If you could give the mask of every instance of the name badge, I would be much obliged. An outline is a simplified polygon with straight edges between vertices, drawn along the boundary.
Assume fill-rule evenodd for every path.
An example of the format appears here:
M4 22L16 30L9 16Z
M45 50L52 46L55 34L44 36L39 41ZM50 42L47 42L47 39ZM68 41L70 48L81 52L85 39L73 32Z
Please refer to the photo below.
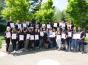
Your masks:
M45 27L45 24L42 24L42 27Z
M27 34L26 39L29 39L30 38L30 34Z
M18 24L18 28L21 29L21 24Z
M16 34L12 34L12 39L16 39Z
M44 32L40 32L40 36L44 36Z
M54 23L54 27L57 27L57 23Z
M30 40L34 40L34 35L30 35Z
M39 40L39 35L35 35L35 40Z
M62 38L65 39L66 39L66 36L65 38L66 34L62 34Z
M23 27L27 27L28 26L24 23L23 22Z
M11 37L11 33L9 32L7 32L6 35L7 38L10 38Z
M73 34L73 39L80 39L80 34Z
M10 23L11 28L14 28L15 27L14 23Z
M51 28L50 24L47 24L47 28Z
M64 24L63 22L62 27L65 27L65 23Z
M24 35L19 35L19 40L24 40Z
M72 32L68 32L68 37L72 37Z
M61 39L61 35L57 35L56 37L57 39Z

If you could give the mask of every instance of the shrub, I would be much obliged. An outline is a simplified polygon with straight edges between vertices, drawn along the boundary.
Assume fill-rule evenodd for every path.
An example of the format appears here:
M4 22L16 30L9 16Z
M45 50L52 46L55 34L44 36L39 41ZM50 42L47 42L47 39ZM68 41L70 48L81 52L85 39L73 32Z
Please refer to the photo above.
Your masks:
M0 48L2 48L2 40L0 38Z

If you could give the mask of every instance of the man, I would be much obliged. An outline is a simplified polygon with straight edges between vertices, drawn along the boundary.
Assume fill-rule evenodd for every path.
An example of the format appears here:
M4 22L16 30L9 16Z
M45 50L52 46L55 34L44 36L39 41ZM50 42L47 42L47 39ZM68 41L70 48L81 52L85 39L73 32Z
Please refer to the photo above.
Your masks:
M86 35L85 31L81 31L81 38L79 42L79 45L80 43L79 49L82 53L86 53L84 49L85 41L84 43Z

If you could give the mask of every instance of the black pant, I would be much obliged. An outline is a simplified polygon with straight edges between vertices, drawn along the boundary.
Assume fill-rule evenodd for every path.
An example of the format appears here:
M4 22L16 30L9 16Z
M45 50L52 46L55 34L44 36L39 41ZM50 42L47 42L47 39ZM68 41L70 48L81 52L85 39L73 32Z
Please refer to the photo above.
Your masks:
M81 52L85 52L84 49L84 42L85 41L81 40L79 42L79 49Z
M18 44L18 50L23 48L24 46L24 41L19 41Z
M6 52L9 52L10 40L10 38L6 39Z
M17 40L12 40L13 52L15 50L16 52L16 44Z
M37 47L39 47L39 40L35 40L34 46Z

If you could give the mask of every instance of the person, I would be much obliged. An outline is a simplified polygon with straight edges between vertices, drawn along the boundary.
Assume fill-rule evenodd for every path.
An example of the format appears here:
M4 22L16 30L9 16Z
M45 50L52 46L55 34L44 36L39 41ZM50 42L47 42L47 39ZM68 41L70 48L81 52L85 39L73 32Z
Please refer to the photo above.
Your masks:
M63 30L61 34L61 36L62 48L60 49L65 50L66 50L66 41L67 35L65 31Z
M34 27L31 27L30 39L30 42L31 46L30 50L33 50L34 48L34 39L35 41L34 34L35 34L34 31Z
M26 38L24 46L25 51L27 51L29 48L30 36L30 28L28 28L26 32Z
M85 43L86 45L85 40L86 34L84 30L82 31L81 32L81 37L80 35L81 38L79 44L80 44L79 49L79 51L83 52L81 53L86 53L85 50Z
M9 48L11 39L11 34L10 27L7 27L5 34L5 38L6 46L6 52L10 52Z
M68 30L66 29L67 27L67 26L65 22L66 21L63 21L59 23L59 27L63 30L65 30L63 31Z
M21 50L24 46L24 33L22 28L21 28L19 33L18 34L18 50Z
M40 49L43 48L44 42L44 33L41 27L40 30L39 35L40 33L39 37L40 35L39 39L40 37L39 42L39 47Z
M12 34L11 39L13 49L13 53L15 53L17 51L16 47L17 47L16 45L17 41L17 32L15 28L12 29L12 33L11 36Z
M10 23L12 23L12 18L10 16L6 26L9 27L10 27Z
M57 48L56 39L56 30L57 29L53 28L52 33L52 39L51 39L53 42L53 47L56 48Z
M53 43L52 36L53 32L52 28L50 29L46 29L48 30L47 33L48 37L47 35L48 38L49 46L49 48L53 48Z
M61 33L59 28L57 28L56 35L56 41L58 50L62 49L61 48L61 42L62 44L61 39Z
M67 42L67 51L71 51L71 47L73 46L71 46L73 33L71 29L69 28L71 27L68 27L67 34L67 40L66 38Z
M39 33L37 28L36 28L34 33L35 39L34 38L35 42L34 45L36 49L37 47L39 50Z

